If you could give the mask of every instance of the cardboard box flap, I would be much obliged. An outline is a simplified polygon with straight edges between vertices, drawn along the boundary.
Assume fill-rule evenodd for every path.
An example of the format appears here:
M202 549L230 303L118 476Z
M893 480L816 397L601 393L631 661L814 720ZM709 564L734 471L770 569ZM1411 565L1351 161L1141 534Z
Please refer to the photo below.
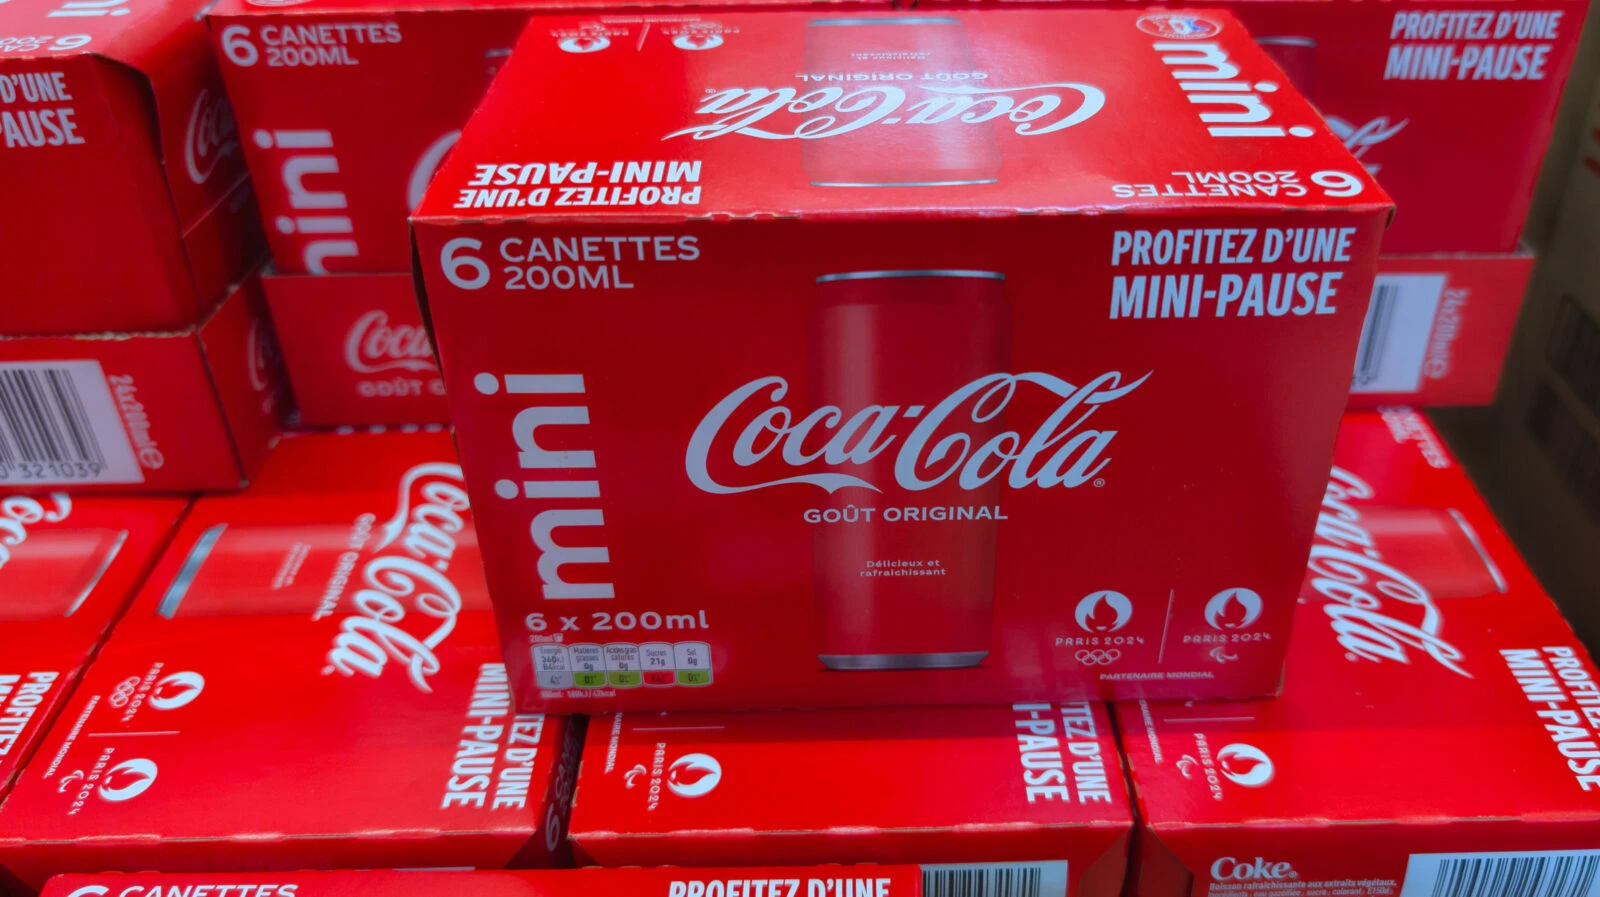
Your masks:
M927 215L970 216L1194 210L1346 210L1383 214L1389 199L1228 13L1008 12L908 16L794 14L539 18L530 26L414 215L420 223L561 216L566 223L781 217L869 219ZM1216 236L1158 251L1212 254L1244 251ZM660 85L648 94L623 87L645 77ZM600 95L610 98L604 115L592 108Z
M688 9L720 8L737 9L757 9L765 7L794 8L803 4L790 0L622 0L616 3L605 0L560 0L553 2L538 0L490 0L468 3L461 0L304 0L298 3L285 3L280 0L221 0L206 13L209 18L222 20L253 17L316 18L338 14L375 15L505 9L510 10L525 10L530 13L578 11L592 9L612 15L627 15L634 10L669 11L677 7ZM833 6L860 6L860 0L809 0L809 4L821 9ZM877 4L886 10L890 3Z

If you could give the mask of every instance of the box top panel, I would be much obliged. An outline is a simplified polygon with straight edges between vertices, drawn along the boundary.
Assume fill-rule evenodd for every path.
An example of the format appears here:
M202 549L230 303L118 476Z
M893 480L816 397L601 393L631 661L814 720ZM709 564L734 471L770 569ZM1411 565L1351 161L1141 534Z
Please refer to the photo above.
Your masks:
M27 769L0 814L0 844L87 840L106 845L134 838L199 839L247 836L414 837L484 833L510 842L501 864L546 820L541 799L559 754L564 721L514 715L450 436L442 433L292 436L267 462L260 483L243 493L199 500L63 713L74 724L53 729L43 747L56 762ZM474 787L451 787L453 763L463 755L488 776ZM512 756L511 741L535 753ZM501 770L524 763L513 776L496 777Z
M1312 209L1385 210L1388 199L1230 15L1222 13L1050 10L909 15L733 14L665 18L543 17L533 20L416 213L427 223L528 217L605 221L762 215L819 217L911 214L953 216L1035 213Z
M7 497L0 501L0 795L5 792L13 774L30 753L30 745L67 691L73 678L111 628L173 532L188 502L181 498L118 499L80 498L59 494ZM0 447L14 434L0 434Z
M0 41L0 59L49 59L98 54L147 72L157 65L173 63L175 55L188 53L204 0L13 0L0 6ZM72 99L55 96L58 86L45 71L43 80L15 81L18 102ZM32 75L15 76L32 79Z
M1117 705L1132 777L1141 810L1158 833L1179 833L1198 826L1348 822L1429 822L1484 818L1600 821L1598 765L1592 762L1600 721L1600 698L1592 661L1515 552L1468 480L1420 414L1403 408L1346 415L1299 606L1281 699L1221 705L1162 702ZM1476 772L1485 757L1502 759L1487 778Z
M571 830L574 839L679 836L685 839L767 833L921 831L1004 831L1023 836L1031 829L1095 826L1130 829L1133 817L1118 766L1114 737L1103 704L856 709L775 712L631 714L596 717L591 723ZM667 763L652 762L664 744ZM1024 770L1035 770L1032 786L1024 778ZM1041 772L1055 762L1056 776Z
M719 897L740 893L754 897L819 897L846 892L867 897L919 897L921 880L917 866L875 866L802 868L790 867L756 867L733 869L588 869L545 871L401 871L393 870L251 874L132 874L62 875L51 880L40 897L67 897L74 894L101 897L152 897L156 895L199 893L197 886L212 885L210 897L455 897L466 892L481 897L593 897L596 893L616 897L680 897L688 893ZM839 888L842 878L851 880L845 888Z
M313 19L331 15L361 14L380 15L399 13L443 13L474 10L501 10L522 11L530 14L567 13L604 10L609 18L625 19L637 12L664 14L690 10L807 9L891 8L888 0L619 0L474 0L470 4L454 0L301 0L287 3L282 0L223 0L207 12L208 18L227 19L255 16L265 16Z

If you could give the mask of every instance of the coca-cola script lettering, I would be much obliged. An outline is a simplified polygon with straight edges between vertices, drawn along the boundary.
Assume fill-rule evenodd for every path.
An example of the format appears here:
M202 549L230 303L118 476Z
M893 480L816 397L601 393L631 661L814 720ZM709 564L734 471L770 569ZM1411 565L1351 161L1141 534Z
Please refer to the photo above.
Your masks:
M401 480L397 513L377 532L376 556L367 561L360 574L361 587L352 600L359 613L345 617L327 658L329 665L323 672L378 677L391 659L403 665L412 684L423 693L432 691L427 678L440 670L440 661L433 651L452 633L463 604L460 592L446 574L463 528L468 502L459 465L431 462L412 468ZM432 631L420 636L399 627L413 609L436 623Z
M1016 123L1015 134L1033 136L1053 133L1089 120L1105 105L1105 92L1089 84L1062 82L1007 88L983 88L970 85L919 85L913 88L933 95L913 100L902 85L882 84L856 88L829 86L802 92L795 88L731 88L710 93L695 111L701 115L718 115L717 120L671 132L663 140L687 135L698 141L734 134L770 140L814 140L837 136L876 124L887 126L938 125L953 121L962 124L979 124L1002 118ZM783 131L756 126L781 112L803 117ZM1070 93L1075 104L1064 102L1062 92Z
M396 370L405 370L417 372L436 372L432 348L424 328L419 325L404 324L390 325L388 312L375 309L364 314L355 321L345 339L344 354L347 365L354 372L368 374Z
M185 167L190 180L196 184L203 184L211 177L222 160L238 152L237 126L230 104L220 91L202 89L197 96L188 121L185 145Z
M1409 663L1408 649L1420 649L1450 671L1471 679L1471 674L1459 665L1464 652L1438 636L1444 620L1427 587L1384 561L1370 533L1361 523L1361 515L1352 502L1374 497L1371 486L1349 471L1334 467L1331 473L1316 528L1316 539L1308 563L1309 585L1330 602L1323 607L1332 620L1338 643L1354 657L1379 662ZM1386 599L1420 610L1421 619L1412 624L1384 613Z
M996 373L979 378L959 388L933 406L870 405L849 415L838 406L822 406L801 417L782 403L790 387L783 377L764 377L746 383L715 405L696 427L688 446L685 469L694 485L708 493L731 494L788 484L810 484L831 492L850 486L882 493L882 486L844 472L817 472L745 483L719 483L710 472L712 449L736 431L731 450L733 462L745 469L776 453L788 467L800 468L821 461L831 467L865 464L899 443L893 470L899 488L919 492L955 476L962 489L975 489L1005 472L1009 487L1076 487L1097 477L1111 460L1105 455L1118 431L1083 427L1099 407L1128 395L1150 377L1150 372L1126 384L1120 372L1107 372L1080 386L1049 374L1034 372L1019 374ZM1002 414L1022 384L1038 385L1063 400L1028 436L1012 429L1002 432L979 445L961 427L962 417L977 425ZM897 420L918 421L904 440L887 432ZM771 403L754 410L761 398Z
M37 498L26 496L9 496L0 501L0 568L11 559L11 548L20 544L28 537L28 527L43 522L55 523L63 520L71 514L72 505L70 497L62 493L52 493L46 497L49 503L49 508Z

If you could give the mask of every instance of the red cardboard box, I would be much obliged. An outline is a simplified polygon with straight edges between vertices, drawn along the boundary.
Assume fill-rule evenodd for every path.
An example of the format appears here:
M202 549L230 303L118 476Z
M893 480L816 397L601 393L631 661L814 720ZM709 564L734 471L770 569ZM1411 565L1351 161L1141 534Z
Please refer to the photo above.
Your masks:
M200 323L172 332L91 334L70 336L0 337L0 493L67 486L75 492L139 492L237 489L244 485L266 456L277 437L277 421L283 399L280 363L257 272L238 283Z
M1525 248L1514 254L1479 255L1382 256L1358 354L1349 405L1353 408L1375 408L1404 401L1421 405L1486 405L1492 402L1534 263L1534 254Z
M1372 895L1592 893L1600 868L1600 692L1589 656L1516 554L1465 476L1420 414L1401 408L1347 415L1321 514L1280 699L1233 704L1124 703L1117 706L1123 746L1144 827L1138 839L1137 895L1182 897L1266 889L1290 897L1353 887Z
M34 497L16 495L0 500L0 671L0 801L79 677L170 537L188 502L180 498L116 499L77 498L57 493Z
M202 0L30 0L0 6L0 187L11 224L0 243L0 267L6 271L5 335L177 329L193 325L231 282L245 275L262 253L262 237L233 118L200 14Z
M565 860L563 831L582 731L565 719L513 713L450 438L445 432L287 436L251 490L198 501L116 632L90 669L0 811L0 868L31 890L56 873L92 870L282 870L324 867L553 865Z
M119 874L61 876L49 882L43 897L454 897L467 891L479 897L591 897L598 893L614 897L920 897L919 873L915 867L874 866L855 868L836 867L717 870L661 869L593 869L520 872L395 870L373 871L304 872L270 875L212 874L199 875Z
M534 11L606 9L619 14L628 9L752 8L890 6L889 0L630 0L618 4L601 0L493 0L464 5L433 0L223 0L208 13L229 91L239 111L246 157L260 193L263 218L276 263L285 273L376 272L409 270L412 258L406 219ZM396 100L404 102L405 115L393 114Z
M1065 704L1021 704L1010 707L883 708L743 713L618 714L591 719L578 780L570 836L580 863L607 866L685 865L728 866L838 862L922 863L926 893L1029 894L1044 897L1120 894L1133 820L1107 711L1102 704Z
M1345 0L1202 0L1175 4L1142 4L1228 9L1237 16L1398 204L1398 215L1382 246L1387 254L1515 252L1588 6L1587 0L1391 0L1382 3ZM917 0L915 6L930 13L979 5L1056 7L1062 0Z
M1197 85L1231 71L1270 87L1271 61L1222 13L1204 37L1173 32L1161 15L1094 11L843 18L788 13L712 16L637 24L554 16L531 27L430 190L414 224L431 316L516 692L523 708L574 711L976 703L1140 695L1235 696L1273 693L1389 204L1380 190L1293 91L1209 93ZM1238 197L1205 173L1249 167L1270 150L1278 197ZM1184 545L1181 554L1151 556L1148 545ZM1213 655L1226 645L1243 659L1224 666Z
M262 279L302 423L306 427L325 427L448 422L443 382L408 271L388 274L355 274L331 276L268 274Z

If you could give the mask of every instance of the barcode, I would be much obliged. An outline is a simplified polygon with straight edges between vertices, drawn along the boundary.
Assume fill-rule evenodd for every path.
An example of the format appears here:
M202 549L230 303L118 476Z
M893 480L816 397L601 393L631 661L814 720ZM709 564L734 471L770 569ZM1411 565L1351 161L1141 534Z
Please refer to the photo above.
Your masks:
M1600 892L1600 850L1458 854L1418 854L1410 857L1400 897L1596 897Z
M135 483L144 481L99 363L94 361L0 363L0 483L60 484L87 483Z
M1434 322L1446 281L1443 274L1388 274L1377 277L1359 345L1352 383L1352 393L1403 393L1416 391L1420 385Z
M1067 863L1062 861L1000 864L943 864L922 866L922 890L924 897L1064 897L1067 883Z

